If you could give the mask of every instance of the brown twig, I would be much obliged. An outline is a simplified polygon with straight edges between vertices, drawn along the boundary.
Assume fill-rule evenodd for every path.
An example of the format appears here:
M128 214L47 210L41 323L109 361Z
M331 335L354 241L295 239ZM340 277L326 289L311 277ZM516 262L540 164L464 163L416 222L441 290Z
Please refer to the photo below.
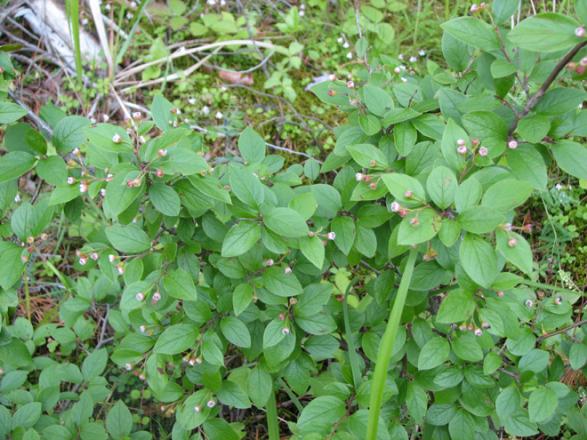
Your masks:
M572 49L562 58L549 75L538 91L533 94L527 102L522 112L519 113L509 131L510 136L515 130L520 120L528 114L537 105L539 101L556 79L560 73L565 67L577 54L581 49L587 45L587 41L583 41L577 45Z
M553 336L555 336L559 334L562 334L574 328L587 324L587 319L584 319L566 327L540 336L539 338L538 336L538 342L542 341Z

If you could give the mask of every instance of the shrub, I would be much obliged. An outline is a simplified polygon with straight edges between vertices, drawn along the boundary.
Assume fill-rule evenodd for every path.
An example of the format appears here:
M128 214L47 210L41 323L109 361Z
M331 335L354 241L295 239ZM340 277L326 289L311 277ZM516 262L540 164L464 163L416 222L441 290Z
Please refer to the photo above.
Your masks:
M586 92L572 86L571 77L584 78L587 2L577 2L578 19L551 13L529 17L510 30L509 23L517 2L494 1L491 10L479 6L472 15L445 22L442 46L449 70L429 61L426 77L412 77L386 59L373 59L349 82L334 80L313 87L316 96L348 113L348 123L336 130L338 144L323 164L314 159L285 167L285 157L268 153L264 139L249 127L238 137L238 150L218 158L207 151L200 135L182 123L181 111L160 96L153 101L150 120L134 114L125 128L64 114L49 105L41 113L53 131L49 142L29 125L15 122L27 113L9 100L0 101L0 123L7 124L4 141L7 153L0 158L0 205L7 218L0 247L0 295L3 319L0 337L0 438L151 438L150 432L140 430L127 405L140 396L143 408L157 408L158 437L187 438L237 439L264 418L270 440L290 431L295 439L411 438L496 439L505 432L511 436L587 436L585 416L577 390L563 377L569 369L586 371L587 347L581 319L581 292L539 283L527 235L532 229L514 214L532 193L546 190L550 165L580 179L587 179L587 149L577 141L586 136L587 113L580 109ZM58 310L32 327L32 289L49 276L58 280ZM21 175L37 185L30 199L13 204ZM61 260L64 242L76 249L75 261ZM5 53L0 55L5 80L15 73Z

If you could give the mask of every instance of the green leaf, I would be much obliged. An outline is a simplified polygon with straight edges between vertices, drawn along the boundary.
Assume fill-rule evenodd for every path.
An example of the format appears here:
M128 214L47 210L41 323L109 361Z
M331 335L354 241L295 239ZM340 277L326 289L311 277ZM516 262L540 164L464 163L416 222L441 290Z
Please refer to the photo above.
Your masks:
M280 343L286 336L283 331L286 326L282 320L276 319L270 321L265 328L263 336L263 349L269 348L274 346Z
M184 300L193 301L197 301L197 291L191 274L180 268L179 268L168 273L163 279L163 285L167 293L173 298Z
M19 123L6 127L4 138L4 147L9 151L24 151L34 155L41 154L46 154L47 150L47 143L43 136L36 130L28 124L24 123Z
M20 105L10 102L1 100L0 103L0 124L9 124L14 122L18 120L27 114L27 111L23 109Z
M516 45L526 50L538 52L555 52L569 49L581 41L575 34L575 30L579 25L575 20L567 16L556 13L542 13L537 15L527 18L518 24L508 35L508 39Z
M297 423L297 428L300 434L308 433L323 434L327 434L335 423L345 414L345 402L334 396L321 396L314 399L306 405L299 416Z
M271 393L273 392L273 381L271 375L264 369L259 366L257 366L251 370L249 376L247 383L247 391L250 399L258 408L262 408L266 405Z
M462 322L471 318L476 308L476 304L473 297L472 293L459 289L449 292L442 302L438 311L436 318L436 323L450 324Z
M587 362L587 346L583 343L575 343L571 345L569 353L569 359L572 370L580 370Z
M454 340L452 344L452 348L457 357L463 360L470 362L480 362L483 358L483 351L477 340L477 336L476 336L471 333L464 333Z
M102 348L94 351L85 358L82 364L81 370L85 381L89 381L101 375L104 371L106 367L108 359L108 353L106 349Z
M259 179L250 171L244 168L231 167L229 176L231 188L237 198L247 205L255 207L259 206L263 203L265 194L263 186Z
M363 101L369 111L378 116L383 116L386 112L394 107L392 98L386 91L379 87L367 83L362 89L363 95Z
M316 267L321 270L323 266L325 253L325 247L322 241L317 235L313 237L305 237L300 239L300 249L303 255Z
M442 24L443 30L458 40L471 46L487 51L499 50L499 41L495 32L490 25L474 17L458 17Z
M266 289L273 294L278 296L285 297L300 295L303 290L300 283L293 272L285 273L283 269L279 267L271 267L265 271L262 279Z
M34 156L28 153L21 151L13 151L15 152L10 152L0 157L0 183L10 181L16 179L30 170L34 167L36 160Z
M516 149L512 150L508 150L506 155L508 164L513 174L517 179L530 183L534 189L544 191L547 185L547 168L542 156L533 145L523 144Z
M220 327L223 334L228 341L238 347L247 348L251 347L251 337L247 326L240 320L234 317L225 317L220 322Z
M415 420L417 423L421 423L425 416L427 408L428 403L428 399L426 391L415 381L410 381L407 386L406 393L406 401L408 412Z
M165 131L172 127L172 124L170 124L170 120L174 120L175 118L171 111L172 111L174 107L172 103L159 94L156 94L153 99L150 109L153 119L158 128Z
M519 138L531 143L539 143L545 138L550 130L551 126L550 118L546 116L535 114L526 117L520 120L516 129ZM514 152L518 150L510 150Z
M14 429L19 428L25 429L33 427L41 417L42 409L41 403L37 402L32 402L24 405L17 409L12 418L12 426Z
M368 136L372 136L376 134L381 130L381 126L379 118L373 115L369 114L360 114L358 118L359 126L364 133Z
M21 278L24 268L24 264L21 258L23 250L20 246L8 242L0 241L0 287L5 290L6 290L15 285L16 282L21 280Z
M343 254L348 255L352 248L355 238L356 230L354 221L351 217L343 216L339 216L334 219L331 224L331 231L335 233L336 237L334 241L335 244Z
M427 192L431 199L439 208L444 209L448 208L453 203L458 185L456 176L453 171L446 167L439 166L434 168L428 177L426 184Z
M528 275L532 273L533 265L533 257L532 250L528 242L520 235L516 233L499 230L496 234L496 240L497 250L505 257L507 261L511 263L523 272Z
M532 392L529 397L528 404L528 411L530 420L539 423L548 421L553 415L558 405L558 397L554 391L547 387L541 386Z
M426 199L426 194L422 185L418 180L405 174L394 173L392 174L384 174L380 176L389 191L397 200L404 204L422 204Z
M494 18L497 23L503 23L509 20L510 18L518 8L518 4L514 1L508 0L494 0L492 3L492 11Z
M308 191L297 195L288 202L288 207L298 212L302 216L304 220L310 219L315 212L318 207L317 203L316 198L312 192Z
M441 226L441 219L433 209L429 208L411 211L407 216L403 218L399 226L398 239L398 244L403 245L413 245L426 242L432 239L438 232Z
M508 178L499 181L490 186L485 193L482 200L482 205L491 209L506 212L512 210L526 201L532 193L533 189L529 183L514 179Z
M247 163L261 163L265 157L265 143L263 139L255 130L248 126L241 134L238 140L238 147L241 154Z
M463 409L459 409L449 423L449 431L451 440L466 440L471 439L475 437L476 426L476 422L473 416L464 410Z
M128 408L122 400L118 400L108 413L106 419L106 427L108 431L113 438L124 438L129 435L132 430L132 416Z
M562 140L551 146L551 150L558 166L564 171L573 176L582 179L587 179L587 148L578 143L566 140ZM2 174L0 170L0 177Z
M161 183L154 183L149 190L149 198L156 210L165 215L170 216L178 216L181 208L179 196L175 190L169 186Z
M57 186L66 184L67 178L67 169L64 160L59 156L49 156L49 157L39 160L36 169L38 175L49 184ZM79 187L77 187L78 191Z
M264 224L272 231L281 236L291 238L297 238L307 236L309 230L302 216L295 210L288 208L279 207L277 208L271 208L265 211L263 218Z
M62 154L67 153L74 149L82 146L87 141L87 129L90 125L89 119L79 116L67 116L58 122L53 132L52 138L52 142L58 152Z
M394 145L400 156L405 157L409 155L412 151L416 143L417 139L417 132L413 125L408 122L404 122L394 126L393 133Z
M558 87L548 90L545 95L541 97L536 106L535 111L541 114L548 115L561 115L572 111L573 112L578 108L587 97L587 93L582 89Z
M349 153L355 162L357 162L361 167L369 169L384 169L388 167L388 162L386 157L382 151L371 144L356 144L347 146L346 149Z
M174 355L180 353L193 347L196 341L198 332L195 324L176 324L167 327L159 337L153 349L154 353L161 354Z
M261 236L261 228L259 224L251 222L241 221L240 223L233 225L224 238L222 246L222 256L227 258L230 257L235 257L243 254L250 250L259 240Z
M444 158L451 169L457 171L463 168L465 164L465 158L457 152L458 145L456 141L464 140L466 145L470 146L469 138L465 130L456 123L453 119L449 119L443 133L441 144L441 150Z
M483 192L482 184L473 176L471 176L459 185L455 195L455 205L458 212L462 212L477 205L481 199Z
M500 212L490 208L481 206L477 206L464 210L458 217L458 221L462 228L466 231L478 234L482 234L491 232L499 225L505 222L505 216Z
M488 242L477 236L470 234L466 234L460 246L459 254L460 258L460 262L467 275L476 283L482 287L489 288L498 275L497 262L497 258L494 250Z
M249 284L243 283L237 286L234 291L232 296L233 308L236 317L246 310L252 301L254 292L252 287Z
M418 370L427 370L435 368L443 363L448 359L450 352L450 346L446 339L441 337L433 337L423 346L418 358Z
M131 254L135 254L143 252L147 250L151 247L151 241L145 232L136 224L130 224L128 225L114 225L106 228L105 231L108 239L114 248L121 252Z

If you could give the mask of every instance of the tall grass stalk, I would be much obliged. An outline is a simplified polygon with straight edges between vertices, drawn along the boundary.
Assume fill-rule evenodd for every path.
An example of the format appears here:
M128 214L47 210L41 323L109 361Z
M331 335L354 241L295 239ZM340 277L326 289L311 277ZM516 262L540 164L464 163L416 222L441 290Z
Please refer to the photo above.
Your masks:
M402 276L395 300L388 321L385 331L381 340L372 381L369 408L367 432L366 440L376 440L377 436L378 425L388 368L397 336L405 303L415 264L416 258L418 253L416 249L411 249Z
M72 37L77 81L81 85L83 76L83 68L81 52L80 26L79 21L80 14L79 13L79 0L66 0L66 14L69 22L70 32Z

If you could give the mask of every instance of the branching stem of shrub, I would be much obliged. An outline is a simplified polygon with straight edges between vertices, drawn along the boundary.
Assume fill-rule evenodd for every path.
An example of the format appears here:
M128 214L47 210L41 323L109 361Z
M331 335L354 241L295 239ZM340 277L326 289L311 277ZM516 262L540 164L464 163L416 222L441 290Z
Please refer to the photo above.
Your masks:
M562 58L549 75L538 91L533 94L527 102L522 112L517 115L514 123L510 129L509 134L513 134L517 127L519 121L529 114L556 79L560 73L566 66L577 54L581 49L587 45L587 41L583 41L574 47Z
M271 390L269 401L267 403L267 413L266 411L268 435L269 440L280 440L279 425L277 411L275 395L275 390Z
M395 300L388 321L385 331L381 340L375 367L371 388L367 433L366 440L375 440L377 436L378 423L390 359L393 353L393 349L397 336L406 299L414 268L417 255L417 249L411 249L409 253L406 265L403 272Z

